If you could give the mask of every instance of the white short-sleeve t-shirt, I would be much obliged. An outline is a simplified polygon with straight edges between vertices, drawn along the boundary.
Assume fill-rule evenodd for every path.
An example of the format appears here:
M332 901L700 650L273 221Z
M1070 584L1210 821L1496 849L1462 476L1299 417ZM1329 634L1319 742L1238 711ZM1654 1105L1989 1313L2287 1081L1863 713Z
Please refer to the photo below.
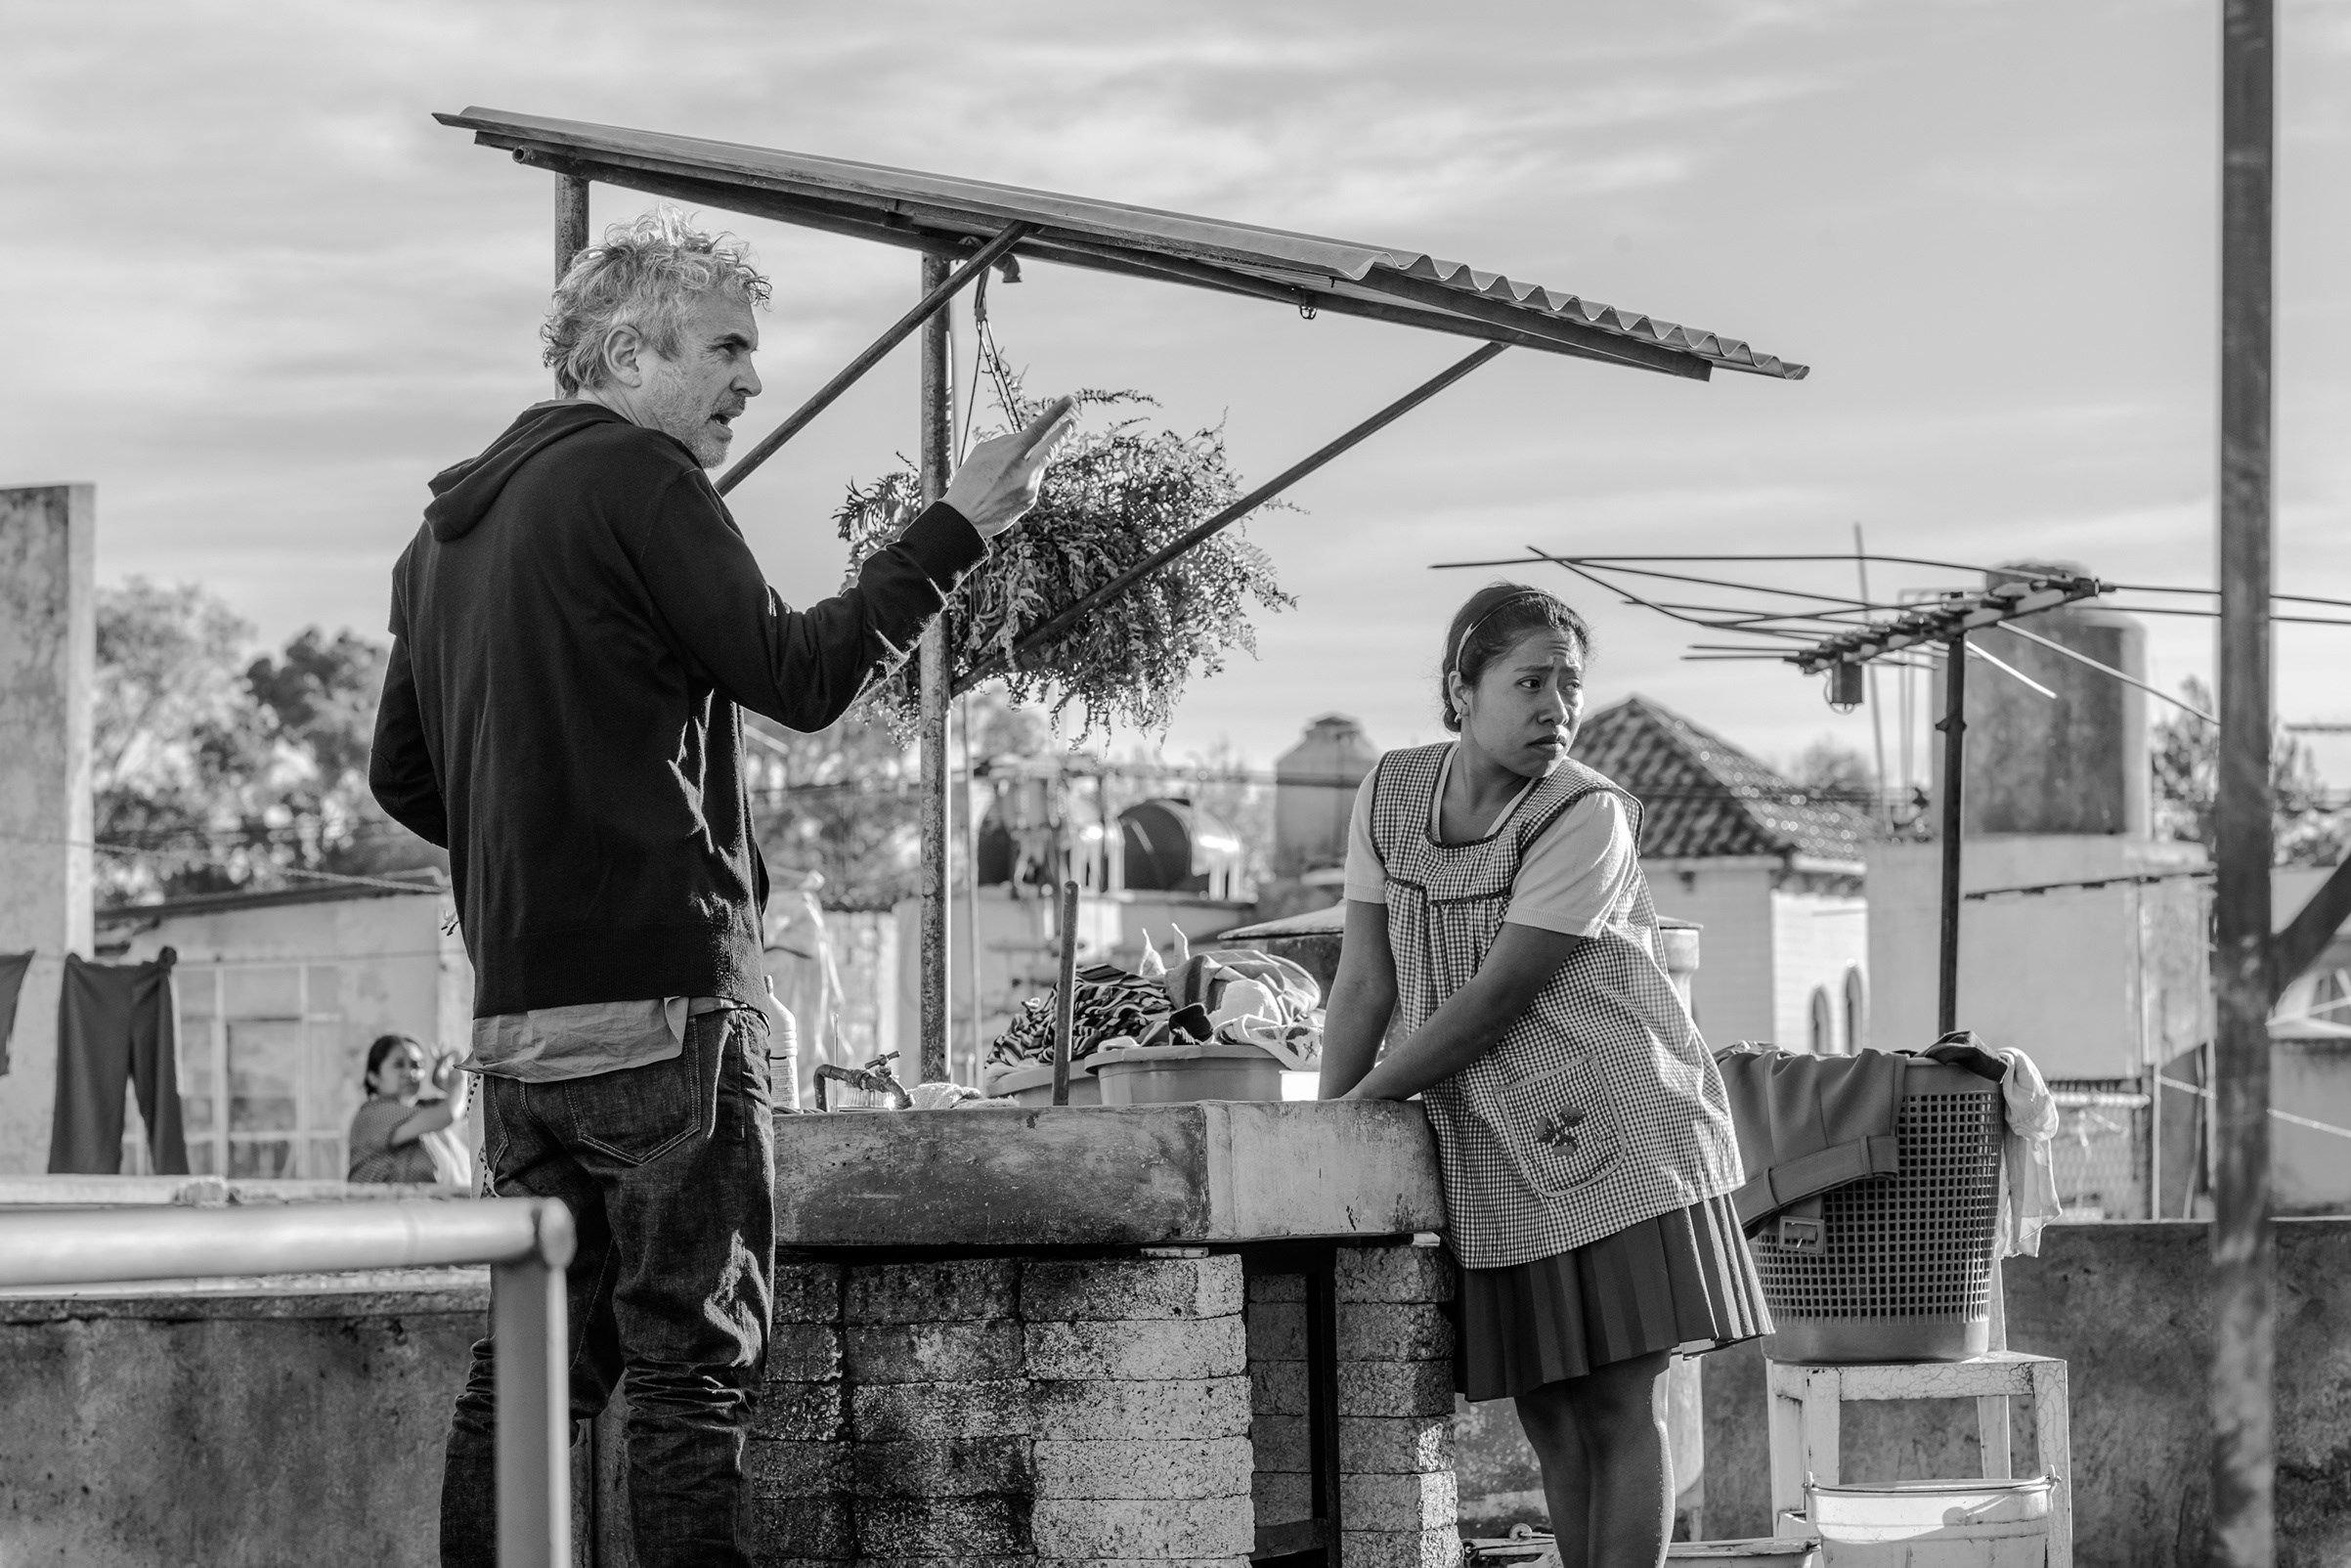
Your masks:
M1527 849L1512 887L1505 922L1580 936L1597 936L1638 869L1633 836L1619 797L1600 789L1575 802ZM1377 772L1364 778L1352 815L1344 877L1345 897L1366 902L1385 902L1385 873L1371 837L1372 800ZM1450 750L1440 769L1431 803L1430 836L1441 843L1439 809L1454 755ZM1536 782L1532 779L1496 821L1492 831L1500 831L1524 805Z

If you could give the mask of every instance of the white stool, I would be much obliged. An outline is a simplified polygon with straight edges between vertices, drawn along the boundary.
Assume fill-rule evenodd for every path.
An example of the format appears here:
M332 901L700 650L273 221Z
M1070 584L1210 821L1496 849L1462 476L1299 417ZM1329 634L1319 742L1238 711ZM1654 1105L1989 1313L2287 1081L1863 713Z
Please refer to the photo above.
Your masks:
M1807 1476L1823 1485L1839 1485L1842 1402L1975 1398L1985 1478L2013 1479L2010 1428L2010 1399L2028 1393L2033 1399L2037 1473L2051 1477L2048 1568L2072 1568L2067 1364L2063 1360L2008 1351L1996 1351L1958 1362L1819 1365L1767 1361L1771 1504L1774 1531L1788 1534L1787 1516L1803 1512Z

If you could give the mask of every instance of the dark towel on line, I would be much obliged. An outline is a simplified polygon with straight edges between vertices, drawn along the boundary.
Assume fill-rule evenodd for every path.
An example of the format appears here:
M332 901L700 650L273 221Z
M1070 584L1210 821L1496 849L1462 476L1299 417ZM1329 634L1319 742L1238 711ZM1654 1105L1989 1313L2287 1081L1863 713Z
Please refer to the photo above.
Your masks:
M58 1084L48 1169L52 1173L116 1174L120 1172L126 1081L135 1084L152 1164L157 1174L188 1174L189 1162L183 1135L176 1060L176 1000L171 978L176 955L168 947L155 962L101 966L67 954L60 1001Z
M8 1073L11 1064L9 1045L22 981L34 955L30 952L0 955L0 1074Z

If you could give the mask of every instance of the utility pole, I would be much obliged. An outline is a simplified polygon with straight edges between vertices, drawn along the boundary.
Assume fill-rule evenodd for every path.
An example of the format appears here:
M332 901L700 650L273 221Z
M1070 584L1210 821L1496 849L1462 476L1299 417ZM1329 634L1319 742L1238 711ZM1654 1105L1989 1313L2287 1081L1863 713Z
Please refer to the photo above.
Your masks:
M2223 0L2222 87L2220 427L2218 492L2220 744L2216 808L2215 1214L2212 1233L2211 1562L2218 1568L2271 1568L2275 1560L2274 1477L2275 1243L2270 1212L2271 863L2274 846L2270 775L2272 719L2272 366L2274 80L2274 0Z

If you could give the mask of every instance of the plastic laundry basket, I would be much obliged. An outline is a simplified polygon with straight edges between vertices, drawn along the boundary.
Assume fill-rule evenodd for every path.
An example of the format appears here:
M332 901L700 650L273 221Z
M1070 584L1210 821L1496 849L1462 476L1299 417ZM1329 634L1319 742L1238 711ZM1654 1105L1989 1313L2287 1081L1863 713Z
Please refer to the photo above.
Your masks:
M1998 1084L1961 1068L1917 1062L1906 1067L1896 1127L1900 1150L1899 1173L1852 1183L1824 1195L1818 1246L1784 1246L1768 1225L1751 1246L1776 1329L1763 1348L1774 1360L1813 1363L1950 1361L1983 1353L1988 1347L1990 1279L2004 1117Z

